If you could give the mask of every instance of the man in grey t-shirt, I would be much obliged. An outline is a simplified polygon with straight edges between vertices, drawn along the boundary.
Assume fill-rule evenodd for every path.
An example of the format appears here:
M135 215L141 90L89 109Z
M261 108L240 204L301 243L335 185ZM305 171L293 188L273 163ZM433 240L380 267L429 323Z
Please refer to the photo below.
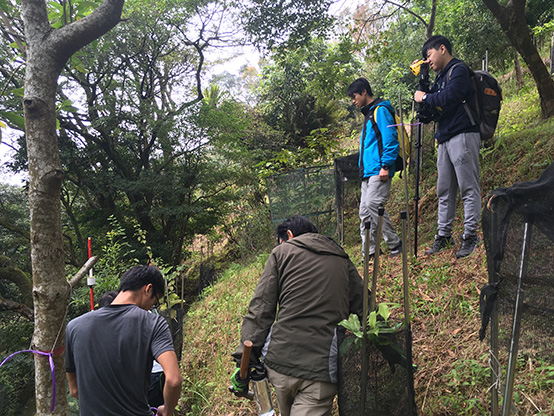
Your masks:
M163 294L164 284L161 272L153 266L137 266L124 273L121 278L120 291L112 304L78 317L68 324L66 332L66 370L71 395L79 399L80 416L114 415L152 416L147 399L147 395L153 359L157 360L162 367L166 377L164 392L164 404L158 408L158 416L172 416L181 391L182 379L168 326L164 318L148 312Z

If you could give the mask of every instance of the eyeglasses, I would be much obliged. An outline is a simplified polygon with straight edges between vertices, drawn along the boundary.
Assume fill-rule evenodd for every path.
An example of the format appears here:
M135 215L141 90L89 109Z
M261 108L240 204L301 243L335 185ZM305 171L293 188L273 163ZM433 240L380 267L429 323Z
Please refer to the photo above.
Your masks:
M152 307L152 309L156 309L160 306L161 302L162 299L163 301L163 295L157 295L156 293L156 301Z

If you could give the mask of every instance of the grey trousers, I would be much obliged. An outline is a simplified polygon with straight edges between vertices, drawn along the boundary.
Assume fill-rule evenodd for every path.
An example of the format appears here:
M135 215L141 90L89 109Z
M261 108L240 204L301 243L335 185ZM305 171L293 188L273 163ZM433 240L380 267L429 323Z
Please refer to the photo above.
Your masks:
M378 209L381 205L384 207L389 195L392 179L382 182L377 174L361 182L361 197L359 210L360 224L360 231L362 243L362 253L365 246L365 222L371 221L369 248L369 254L375 253L377 228L378 224ZM393 249L400 243L400 239L394 230L386 210L383 217L382 236L389 248Z
M451 236L455 216L457 195L459 188L464 207L464 235L475 235L478 228L481 210L481 198L479 178L479 155L480 137L479 133L463 133L453 137L445 143L439 144L438 149L437 169L438 173L437 189L438 203L438 220L437 235L447 237Z
M302 379L291 376L284 375L273 370L266 366L269 380L275 389L278 402L280 415L285 416L326 416L331 415L332 406L334 397L337 393L337 385L334 383Z

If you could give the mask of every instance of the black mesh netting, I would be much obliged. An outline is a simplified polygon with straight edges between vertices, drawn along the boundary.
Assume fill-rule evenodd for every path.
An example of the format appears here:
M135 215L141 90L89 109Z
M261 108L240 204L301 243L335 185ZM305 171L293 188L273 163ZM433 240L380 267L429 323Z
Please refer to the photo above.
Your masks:
M338 232L338 237L341 244L344 243L344 215L348 202L355 207L355 211L357 211L359 203L360 186L359 169L358 165L359 153L358 153L334 159L335 184L337 216Z
M352 340L356 336L347 331L339 330L339 372L338 389L339 415L344 416L370 416L405 416L416 415L415 396L413 388L413 373L409 371L411 367L411 352L406 353L406 344L411 347L411 333L404 331L400 331L394 334L380 335L381 342L368 342L366 354L369 363L368 368L365 406L362 410L361 380L362 376L362 347L356 347ZM410 336L407 343L406 336Z
M335 200L335 194L334 171L328 166L316 166L270 176L266 180L272 221L275 231L279 223L293 215L303 215L309 218L316 226L321 234L332 236L336 236L337 226Z
M179 361L181 358L183 342L183 334L182 330L185 311L184 309L177 306L175 306L169 309L164 309L160 311L160 315L164 317L168 323L172 337L175 351Z
M547 362L554 363L554 324L554 162L546 169L538 180L524 183L518 183L511 187L496 189L487 199L487 203L483 211L482 223L489 273L489 284L483 288L481 311L482 315L481 340L485 337L494 308L498 308L498 329L491 327L491 337L498 338L500 365L504 366L506 353L513 337L517 337L519 345L519 352L531 357ZM518 289L519 283L521 300L518 310L520 321L519 331L512 332ZM523 252L526 224L527 223L527 251Z

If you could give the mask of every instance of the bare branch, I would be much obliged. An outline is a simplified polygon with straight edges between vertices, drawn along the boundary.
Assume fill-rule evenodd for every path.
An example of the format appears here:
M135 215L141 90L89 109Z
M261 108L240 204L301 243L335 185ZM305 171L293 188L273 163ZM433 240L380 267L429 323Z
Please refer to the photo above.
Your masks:
M98 256L94 256L88 259L88 260L76 274L70 279L69 283L71 287L75 287L88 273L91 268L96 264L99 259L99 257Z
M34 314L33 309L24 304L13 301L0 297L0 310L16 312L30 321L34 321Z

